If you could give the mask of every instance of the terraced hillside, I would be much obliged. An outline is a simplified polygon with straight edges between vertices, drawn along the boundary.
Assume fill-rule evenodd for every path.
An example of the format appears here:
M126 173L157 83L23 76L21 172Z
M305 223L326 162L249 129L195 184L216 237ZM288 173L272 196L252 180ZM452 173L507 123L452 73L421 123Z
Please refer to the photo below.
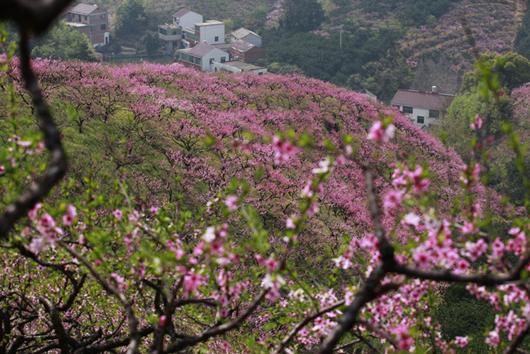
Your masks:
M517 29L520 25L526 9L526 3L522 0L486 1L465 1L455 4L453 9L439 19L439 24L431 28L424 26L411 30L399 43L399 47L405 54L412 65L418 67L414 88L423 89L438 82L446 82L447 91L456 92L459 88L459 81L464 72L472 70L474 57L471 48L463 30L460 16L464 15L474 35L479 52L491 51L503 54L514 50L513 44Z

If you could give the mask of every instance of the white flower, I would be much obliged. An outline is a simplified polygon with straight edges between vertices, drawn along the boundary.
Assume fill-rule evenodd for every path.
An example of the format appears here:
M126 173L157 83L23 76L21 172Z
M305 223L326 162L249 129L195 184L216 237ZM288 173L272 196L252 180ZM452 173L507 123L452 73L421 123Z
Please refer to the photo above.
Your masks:
M326 158L326 159L320 162L319 163L320 168L316 168L312 170L312 173L317 174L323 174L329 171L329 167L330 163L329 157Z
M202 237L202 238L205 242L210 243L214 241L216 237L215 232L215 228L213 227L208 227L205 234Z

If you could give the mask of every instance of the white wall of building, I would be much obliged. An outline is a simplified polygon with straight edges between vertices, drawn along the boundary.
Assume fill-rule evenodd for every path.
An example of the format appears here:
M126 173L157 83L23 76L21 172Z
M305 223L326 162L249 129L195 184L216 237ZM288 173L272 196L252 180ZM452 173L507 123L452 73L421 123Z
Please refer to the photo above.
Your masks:
M412 107L413 109L413 113L411 114L407 114L411 119L413 124L419 127L428 126L432 124L436 123L437 118L430 118L429 115L429 108L419 107ZM423 123L419 123L418 121L418 117L423 117ZM403 111L403 106L400 106L398 110Z
M203 21L203 16L194 12L191 11L184 15L179 19L175 20L175 17L173 20L175 25L179 26L182 28L190 27L194 27L195 22L196 23L202 23Z
M260 47L262 43L262 39L258 36L255 35L251 33L246 36L242 38L241 39L254 45L258 47Z
M213 59L214 62L221 62L221 60L224 56L224 61L228 61L229 59L229 54L217 48L214 48L209 52L200 59L202 59L201 64L201 70L204 71L213 71L212 66L209 62Z
M200 42L205 42L212 45L215 44L220 44L225 43L225 26L223 22L219 24L212 24L204 25L200 26ZM215 40L217 36L217 41Z

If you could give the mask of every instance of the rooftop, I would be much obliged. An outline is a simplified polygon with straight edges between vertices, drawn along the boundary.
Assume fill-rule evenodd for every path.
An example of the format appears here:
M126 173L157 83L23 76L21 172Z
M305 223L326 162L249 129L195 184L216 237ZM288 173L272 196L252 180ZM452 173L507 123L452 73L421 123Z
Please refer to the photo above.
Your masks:
M246 52L256 46L250 43L240 39L239 39L232 43L230 47L235 49L241 52Z
M79 4L77 5L68 11L70 12L78 14L87 15L97 10L106 12L107 11L104 7L96 5L83 4Z
M229 47L230 49L232 45L232 43L222 43L218 44L213 44L215 47L220 49L224 51L228 51Z
M179 18L185 15L190 12L192 12L191 10L184 8L186 9L183 9L173 14L173 17L175 17Z
M222 63L222 64L235 67L240 69L246 72L253 70L262 69L264 68L251 64L240 61L228 61L230 62L226 62Z
M219 25L224 25L224 23L220 21L214 20L210 20L200 23L196 23L195 26L202 26Z
M435 109L439 109L439 110L447 108L454 98L454 96L449 94L428 92L422 92L414 90L403 90L399 89L396 93L391 101L391 105L399 105L419 107Z
M231 35L239 39L243 38L248 35L251 34L252 34L260 38L261 38L259 35L252 31L242 27L238 29L231 33Z
M192 47L188 53L195 56L200 57L204 56L205 55L215 48L215 47L209 44L203 42L196 44L193 48Z

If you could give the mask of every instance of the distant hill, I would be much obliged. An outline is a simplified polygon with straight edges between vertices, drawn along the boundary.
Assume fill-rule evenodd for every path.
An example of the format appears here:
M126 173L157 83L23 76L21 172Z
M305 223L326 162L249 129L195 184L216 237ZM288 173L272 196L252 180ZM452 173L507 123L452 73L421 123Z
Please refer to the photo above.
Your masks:
M400 77L394 78L394 85L423 90L435 85L445 92L452 93L459 91L461 74L472 69L473 58L459 18L464 15L475 36L480 52L493 51L502 54L515 49L513 45L518 28L521 24L526 10L526 0L383 0L375 2L371 0L333 0L319 1L325 13L325 20L319 28L311 33L295 33L283 31L278 25L282 14L281 9L282 0L260 0L234 1L204 0L199 2L190 0L145 0L145 6L154 30L157 23L171 22L171 14L185 6L204 15L205 19L232 20L235 27L245 24L265 38L264 46L269 52L269 64L273 63L297 67L307 76L331 82L341 86L352 86L352 76L357 75L358 84L380 80L376 73L370 72L364 66L370 63L382 63L379 70L383 70L392 57L403 58L414 72L414 78ZM96 0L96 2L107 6L112 11L124 0ZM340 25L343 30L342 37L343 47L339 49L339 35ZM388 100L388 93L380 93Z

